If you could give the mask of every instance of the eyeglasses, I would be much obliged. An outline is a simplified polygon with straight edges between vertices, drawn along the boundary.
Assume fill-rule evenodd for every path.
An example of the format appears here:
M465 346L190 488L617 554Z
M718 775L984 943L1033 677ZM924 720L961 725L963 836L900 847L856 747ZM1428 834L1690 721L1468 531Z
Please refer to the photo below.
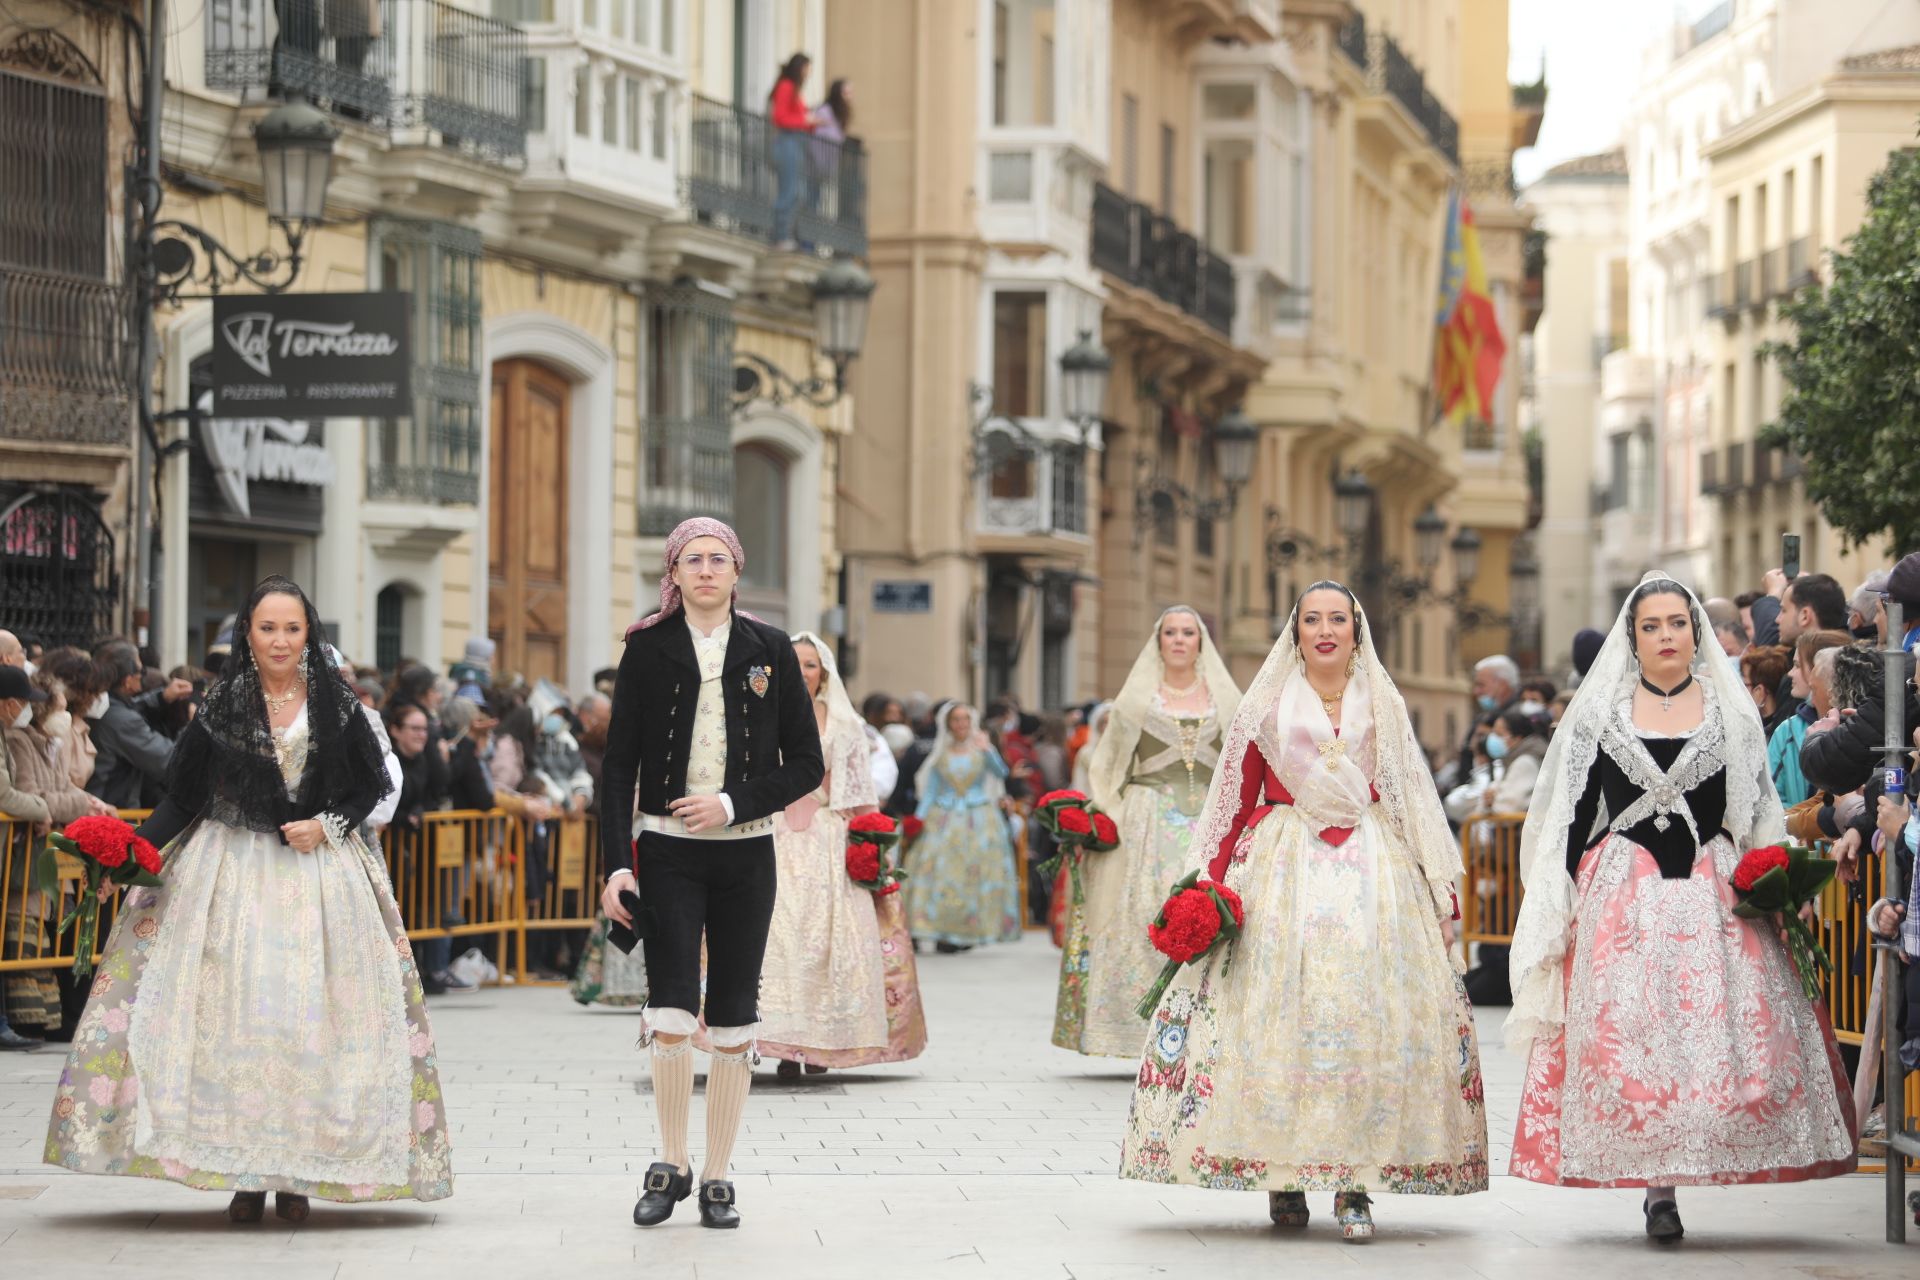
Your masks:
M699 572L705 567L710 567L715 573L723 573L734 566L733 557L723 553L704 555L697 553L684 555L677 562L680 567L691 572Z

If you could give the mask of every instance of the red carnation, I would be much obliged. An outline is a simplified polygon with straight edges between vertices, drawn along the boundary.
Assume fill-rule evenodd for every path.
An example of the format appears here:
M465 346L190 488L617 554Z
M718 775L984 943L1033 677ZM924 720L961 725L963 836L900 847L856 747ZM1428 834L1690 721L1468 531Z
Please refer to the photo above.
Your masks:
M1112 847L1118 845L1120 837L1117 825L1111 817L1105 813L1095 813L1092 817L1092 832L1097 843L1104 847Z
M162 868L162 859L159 850L149 841L136 835L132 844L132 854L135 861L142 870L157 876Z
M895 821L890 815L878 811L856 816L849 823L849 831L883 834L888 835L895 834L897 829Z
M1077 790L1061 789L1043 794L1035 804L1040 808L1046 808L1056 804L1084 805L1089 797Z
M909 815L902 821L902 830L905 837L908 841L916 840L924 831L925 824L922 819L914 815Z
M1220 917L1211 895L1198 887L1182 891L1169 900L1163 911L1164 925L1156 923L1149 926L1149 936L1155 948L1180 965L1190 962L1210 948L1219 933Z
M95 815L73 820L62 833L75 844L82 855L109 869L121 867L129 858L129 847L135 839L134 829L118 816Z
M882 871L882 863L879 850L872 845L856 843L848 846L846 853L846 868L851 879L862 884L869 884L879 879Z
M1244 926L1244 907L1239 895L1223 883L1203 879L1197 886L1203 890L1210 889L1225 902L1234 920L1236 927Z
M885 886L875 892L875 897L883 897L896 894L900 891L900 883L896 880L890 880Z
M1772 870L1788 867L1790 858L1785 848L1776 845L1753 849L1743 856L1736 868L1732 878L1733 887L1742 893L1751 892L1757 882Z
M1062 833L1079 836L1090 835L1094 829L1093 820L1085 810L1077 807L1067 807L1059 810L1055 820Z

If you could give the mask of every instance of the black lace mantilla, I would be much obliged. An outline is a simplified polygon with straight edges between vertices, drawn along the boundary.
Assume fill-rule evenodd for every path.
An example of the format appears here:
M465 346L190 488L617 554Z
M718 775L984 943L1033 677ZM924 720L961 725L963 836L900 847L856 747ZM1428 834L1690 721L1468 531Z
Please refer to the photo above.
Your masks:
M257 668L245 640L236 639L227 674L209 690L203 707L176 745L169 762L166 786L169 798L189 812L262 833L277 833L284 823L333 813L353 827L363 821L390 789L383 751L355 695L319 650L319 622L309 614L307 713L310 742L298 788L290 797L279 763Z

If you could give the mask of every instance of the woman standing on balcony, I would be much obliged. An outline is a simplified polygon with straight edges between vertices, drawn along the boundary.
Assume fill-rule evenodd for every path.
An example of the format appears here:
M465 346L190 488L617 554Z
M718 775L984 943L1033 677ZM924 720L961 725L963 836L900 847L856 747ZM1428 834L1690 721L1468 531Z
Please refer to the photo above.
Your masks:
M1563 1186L1645 1188L1644 1231L1656 1241L1681 1239L1677 1186L1796 1181L1848 1173L1855 1165L1854 1111L1829 1022L1808 1000L1774 926L1737 917L1731 877L1744 852L1786 838L1759 714L1735 666L1704 627L1700 603L1682 586L1656 571L1633 590L1551 742L1522 837L1523 898L1512 944L1513 1007L1506 1024L1509 1046L1530 1053L1509 1171L1517 1177Z
M1164 610L1114 703L1108 725L1093 751L1089 774L1093 801L1116 816L1122 840L1118 849L1088 857L1081 870L1085 902L1078 911L1069 903L1052 1043L1084 1054L1138 1058L1147 1030L1134 1008L1165 962L1147 937L1147 926L1186 867L1192 832L1211 785L1224 729L1236 712L1241 695L1196 611L1183 605Z
M202 1189L232 1189L231 1220L256 1222L272 1189L281 1219L305 1220L310 1196L337 1201L445 1198L453 1189L446 1121L421 984L382 861L357 832L394 785L370 717L324 654L318 614L297 584L276 575L256 586L239 618L233 655L170 757L164 799L140 832L166 852L163 887L130 890L118 914L57 1090L45 1158L76 1171L169 1179Z
M811 62L805 54L795 53L783 67L770 96L770 117L775 131L773 145L777 180L774 222L774 237L777 249L788 250L797 248L796 223L807 137L814 132L816 122L803 101L802 90Z

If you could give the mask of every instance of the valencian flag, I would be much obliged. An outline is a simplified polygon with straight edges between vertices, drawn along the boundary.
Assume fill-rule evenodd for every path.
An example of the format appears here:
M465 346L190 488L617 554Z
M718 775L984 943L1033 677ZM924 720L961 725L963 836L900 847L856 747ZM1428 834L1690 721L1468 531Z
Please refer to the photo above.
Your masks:
M1450 422L1469 417L1490 421L1494 394L1506 349L1490 293L1478 233L1471 209L1456 189L1450 200L1437 312L1434 372L1435 389L1443 417Z

